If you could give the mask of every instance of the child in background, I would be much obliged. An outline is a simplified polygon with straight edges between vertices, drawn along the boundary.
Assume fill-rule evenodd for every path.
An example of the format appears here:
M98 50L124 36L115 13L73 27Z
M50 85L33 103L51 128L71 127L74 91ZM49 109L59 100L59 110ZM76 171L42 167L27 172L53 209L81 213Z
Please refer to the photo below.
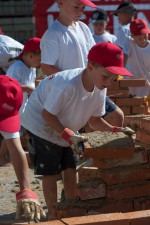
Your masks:
M16 213L16 219L20 219L24 215L26 219L30 221L36 219L34 220L39 220L45 216L45 214L41 207L36 194L32 191L30 189L29 174L29 170L27 160L23 149L20 140L20 136L19 132L20 126L20 120L19 109L22 103L23 98L23 94L22 89L18 81L12 78L8 77L2 74L0 77L0 133L4 138L6 142L9 152L12 163L18 180L19 186L20 191L16 195L17 206Z
M131 2L130 1L122 3L118 6L118 8L112 14L118 17L118 20L121 26L118 31L116 35L117 38L116 43L116 44L122 48L123 48L126 40L130 35L130 24L134 19L136 11L135 5Z
M109 41L113 43L115 43L117 38L115 37L117 36L113 35L106 31L106 28L108 24L108 17L106 11L105 11L101 9L97 10L95 10L92 15L91 19L94 29L93 37L96 43L105 42Z
M22 51L24 46L19 42L8 36L4 34L0 26L0 74L6 74L7 71L10 65L16 61L18 56L21 52Z
M130 64L130 70L133 74L135 79L142 78L146 80L146 86L144 87L135 87L129 88L129 90L130 94L142 97L145 96L149 96L150 94L150 41L148 40L148 36L150 32L150 30L145 20L141 19L135 19L135 20L131 22L130 27L131 36L128 40L127 38L123 51Z
M40 47L40 39L36 37L34 37L29 39L25 42L25 44L21 54L19 55L19 59L10 66L8 70L6 75L10 77L15 78L20 84L22 88L23 92L23 102L19 112L21 117L25 106L28 100L28 96L31 94L35 87L36 72L36 68L40 67L41 54ZM1 166L2 165L7 165L8 161L7 156L7 151L8 153L7 146L5 140L3 140L1 144L0 155ZM23 129L22 127L20 135L21 134L22 136Z
M116 75L120 74L127 76L132 76L132 74L123 67L123 54L120 48L113 43L105 42L93 46L89 52L88 57L87 68L78 68L59 72L44 79L32 93L23 113L22 124L29 132L30 139L29 140L31 145L35 152L32 151L36 175L42 175L43 189L45 199L48 209L48 213L49 219L56 219L56 215L53 214L53 204L57 202L57 175L63 171L64 178L63 180L66 199L73 199L75 196L76 172L76 166L74 152L79 152L78 145L79 142L86 140L86 137L78 135L78 130L85 126L88 121L96 125L96 130L116 132L116 131L122 131L123 133L125 128L119 127L115 127L106 122L102 117L105 113L105 101L107 88L111 83Z

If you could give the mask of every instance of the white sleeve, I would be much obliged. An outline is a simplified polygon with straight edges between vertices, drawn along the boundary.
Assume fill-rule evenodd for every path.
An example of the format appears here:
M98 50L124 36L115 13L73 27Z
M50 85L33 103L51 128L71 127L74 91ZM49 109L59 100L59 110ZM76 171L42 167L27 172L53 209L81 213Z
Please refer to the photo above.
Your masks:
M117 39L115 43L117 45L121 47L122 48L123 48L127 38L127 33L126 35L122 28L121 27L118 31L117 36L116 34Z
M10 54L7 46L1 45L0 46L0 67L5 67L9 66L9 59L11 58L11 54Z
M125 42L122 50L124 54L129 55L131 50L130 43L132 41L130 37L128 37Z
M8 139L19 138L20 137L20 133L18 132L12 133L1 131L0 130L1 135L5 138L3 139Z
M41 63L47 64L50 65L55 65L59 57L60 52L59 51L59 45L60 47L58 39L56 32L52 32L49 30L47 30L43 36L40 43L41 53Z
M11 65L7 71L7 74L6 75L10 77L15 78L17 80L19 80L17 81L21 84L23 72L22 73L22 68L20 65L19 67L15 66L15 63Z

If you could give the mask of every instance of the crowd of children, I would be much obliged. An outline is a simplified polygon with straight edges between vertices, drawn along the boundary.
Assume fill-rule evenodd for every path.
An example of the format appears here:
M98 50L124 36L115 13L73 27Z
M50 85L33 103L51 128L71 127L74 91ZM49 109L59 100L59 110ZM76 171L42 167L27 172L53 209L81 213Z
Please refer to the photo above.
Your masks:
M147 37L150 31L145 21L141 19L134 19L136 9L132 2L121 3L113 14L118 17L119 22L122 26L119 30L116 36L107 32L108 17L106 12L100 9L93 3L89 0L58 0L57 3L60 11L58 17L46 31L41 39L34 37L26 41L18 56L18 60L10 65L5 75L0 76L0 119L0 132L4 139L0 151L0 158L5 157L8 148L9 154L19 182L20 190L16 195L17 203L17 208L16 217L19 218L24 214L31 219L39 219L45 215L38 201L36 194L30 190L29 178L27 161L20 140L21 131L20 124L26 129L29 137L29 145L31 148L30 156L35 169L35 174L42 175L42 179L43 191L48 211L48 220L56 219L52 209L53 204L57 202L57 175L62 173L63 180L66 199L74 199L74 187L77 182L75 154L79 154L78 143L86 140L85 136L78 133L79 130L89 131L94 130L132 133L132 130L123 128L123 124L124 116L122 111L106 96L108 87L118 74L119 75L135 78L143 78L147 80L147 86L143 89L134 90L133 95L144 96L150 94L150 72L148 64L150 57L150 42ZM81 22L80 18L84 11L85 6L96 8L91 15L91 19L94 30L93 35L85 23ZM46 77L35 89L36 68L40 67ZM23 210L23 206L26 202L29 207L28 211ZM128 62L132 66L127 69L123 66ZM34 204L33 213L29 212Z

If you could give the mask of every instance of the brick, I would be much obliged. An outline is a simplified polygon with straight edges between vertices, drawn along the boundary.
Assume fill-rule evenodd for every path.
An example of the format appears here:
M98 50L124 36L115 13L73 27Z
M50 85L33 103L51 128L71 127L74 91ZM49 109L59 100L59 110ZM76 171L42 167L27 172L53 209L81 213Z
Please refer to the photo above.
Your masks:
M119 86L122 87L143 87L147 84L146 83L145 79L123 79L119 81Z
M123 148L115 149L111 148L107 149L102 149L99 151L93 151L93 149L89 149L87 147L84 151L84 155L87 157L99 159L120 158L132 158L134 153L134 147L129 147L127 148Z
M119 167L102 170L99 170L97 177L101 178L103 182L107 184L108 185L120 184L124 183L128 183L140 180L150 179L150 165L148 164L146 164L146 165L122 167Z
M144 148L140 147L136 147L134 153L133 157L129 159L104 159L102 160L94 158L93 161L92 167L93 165L93 167L97 167L101 169L113 168L116 167L123 166L138 165L146 163L148 163L148 154L146 150Z
M141 114L139 115L131 115L125 116L124 121L124 127L127 126L131 127L133 130L137 130L140 129L141 125L141 121L143 118L147 118L147 115Z
M134 201L134 211L138 211L150 209L150 196L145 196L147 197L143 197L135 198Z
M121 213L112 213L105 215L106 214L96 215L91 215L79 217L67 218L62 219L61 221L65 223L67 225L129 225L130 219L125 215L127 214Z
M134 114L144 114L146 111L146 109L144 105L140 105L142 106L132 106L131 109L131 113Z
M37 223L40 225L64 225L64 222L63 222L59 220L52 220L54 221L41 222ZM23 225L28 223L15 223L12 225ZM32 225L36 225L38 224L36 223L32 223ZM2 225L1 223L0 225ZM8 224L7 223L7 225L8 225Z
M108 89L107 91L107 95L110 97L116 97L114 98L121 97L128 97L129 95L129 90L127 89L120 89L122 90L118 89L116 90L112 89Z
M142 129L146 131L150 131L150 115L149 117L143 118L141 119L140 124L140 129Z
M131 113L131 106L120 106L118 105L123 112L125 116L132 114Z
M79 216L77 217L82 216L87 214L87 210L84 208L78 207L74 207L72 208L63 209L59 208L55 209L56 215L57 215L57 219L66 218L74 217Z
M107 88L107 90L112 89L119 89L120 87L119 86L119 82L117 81L113 81L111 84L111 86Z
M149 225L150 223L150 210L145 210L143 211L138 211L131 213L129 213L125 214L129 217L127 218L130 218L130 224L133 225Z
M136 106L143 105L145 100L145 98L143 97L132 97L128 98L117 98L116 100L116 104L120 106Z
M96 158L96 159L107 158L129 158L133 157L134 150L135 148L134 143L132 138L126 135L121 132L114 133L110 132L104 132L97 131L93 132L86 133L87 137L88 135L88 141L84 143L84 153L85 157Z
M107 196L108 198L123 199L146 196L150 195L150 181L141 181L137 182L129 183L118 185L107 186L106 190L107 192Z
M90 199L106 197L106 188L104 183L102 183L100 179L94 178L93 179L82 181L76 185L75 190L75 196L79 197L81 200L85 200Z
M78 172L79 180L79 182L83 180L87 180L92 178L95 177L95 178L98 177L98 168L96 167L85 167L81 168Z
M137 132L136 133L136 140L140 141L141 142L150 144L150 131L147 131L141 130Z
M93 214L106 213L110 213L121 212L121 213L133 211L133 203L132 199L127 200L123 200L119 201L115 200L115 201L111 199L107 199L100 205L96 204L98 205L94 207L92 207L88 210L88 214L93 213Z

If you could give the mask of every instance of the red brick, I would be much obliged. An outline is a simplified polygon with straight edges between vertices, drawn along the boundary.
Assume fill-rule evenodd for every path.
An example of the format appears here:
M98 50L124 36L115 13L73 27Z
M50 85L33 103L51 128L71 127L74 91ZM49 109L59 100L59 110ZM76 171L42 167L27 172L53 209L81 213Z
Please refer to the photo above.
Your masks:
M146 197L135 198L134 201L134 211L138 211L150 209L150 196L146 196Z
M132 106L131 109L131 113L134 114L144 114L146 111L146 109L144 105L140 105L142 106Z
M136 106L143 105L145 100L145 98L143 97L133 97L129 98L117 98L116 100L116 104L120 106Z
M145 79L123 79L119 81L119 86L122 87L143 87L147 84L146 83Z
M137 140L141 142L150 144L150 131L147 131L141 130L137 132L136 135L136 140Z
M91 149L93 148L89 148L85 146L84 153L85 157L89 157L95 159L93 158L98 159L102 159L123 158L132 158L134 153L134 146L129 146L131 147L126 146L126 148L109 148L105 149L107 148L96 150Z
M110 213L121 212L121 213L133 211L133 203L132 199L128 200L115 201L110 199L106 199L106 201L104 201L99 207L97 204L97 208L95 205L95 207L91 207L91 210L88 211L88 214L92 214L93 212L93 214L106 213Z
M119 85L119 81L114 81L112 82L110 87L108 87L108 91L110 89L119 89L120 88Z
M145 117L147 118L142 118L140 122L140 129L142 129L146 131L150 131L150 117Z
M109 186L106 188L107 192L107 196L108 198L123 199L146 196L150 195L150 181L139 181L141 182L128 183L119 185L115 185Z
M147 115L142 114L140 115L133 115L125 116L124 121L124 127L127 126L131 127L133 130L137 130L140 129L141 125L141 121L143 118L147 118Z
M77 207L71 207L73 208L68 208L64 209L58 208L54 209L56 210L57 219L66 218L74 217L79 216L77 217L82 216L87 214L87 210L85 208Z
M93 167L97 167L101 169L113 168L116 167L123 166L138 165L146 163L148 163L148 155L147 151L144 148L138 147L137 146L134 152L133 158L129 159L105 159L101 160L93 159L93 163L92 165Z
M97 177L101 178L103 182L107 184L108 185L110 185L133 182L136 181L141 180L150 179L150 165L148 164L146 165L142 165L123 167L119 167L102 170L99 170Z
M52 220L54 221L41 222L37 223L40 225L64 225L64 222L63 222L59 220ZM12 225L21 225L28 224L30 223L15 223ZM32 225L36 225L38 224L36 223L32 223ZM0 225L2 225L1 223ZM7 225L8 225L8 224L7 223Z
M95 178L98 177L98 168L96 167L85 167L81 168L78 172L79 178L79 183L81 180L85 180L95 177Z
M130 213L126 213L126 214L128 217L129 219L130 217L130 224L133 225L149 225L150 223L150 210L145 210L143 211L138 211Z
M129 225L130 219L125 215L127 214L117 213L109 213L111 214L91 215L79 217L69 218L65 218L60 221L64 222L67 225Z
M122 106L118 105L123 112L125 116L126 114L126 116L131 114L131 106Z
M114 98L121 97L128 97L129 95L129 90L125 89L120 89L116 90L112 89L108 89L107 91L107 95L110 97L116 97Z
M75 190L75 195L81 199L81 200L85 200L90 199L106 197L106 189L105 184L100 181L101 180L94 178L96 179L92 179L84 181L83 181L77 184Z

